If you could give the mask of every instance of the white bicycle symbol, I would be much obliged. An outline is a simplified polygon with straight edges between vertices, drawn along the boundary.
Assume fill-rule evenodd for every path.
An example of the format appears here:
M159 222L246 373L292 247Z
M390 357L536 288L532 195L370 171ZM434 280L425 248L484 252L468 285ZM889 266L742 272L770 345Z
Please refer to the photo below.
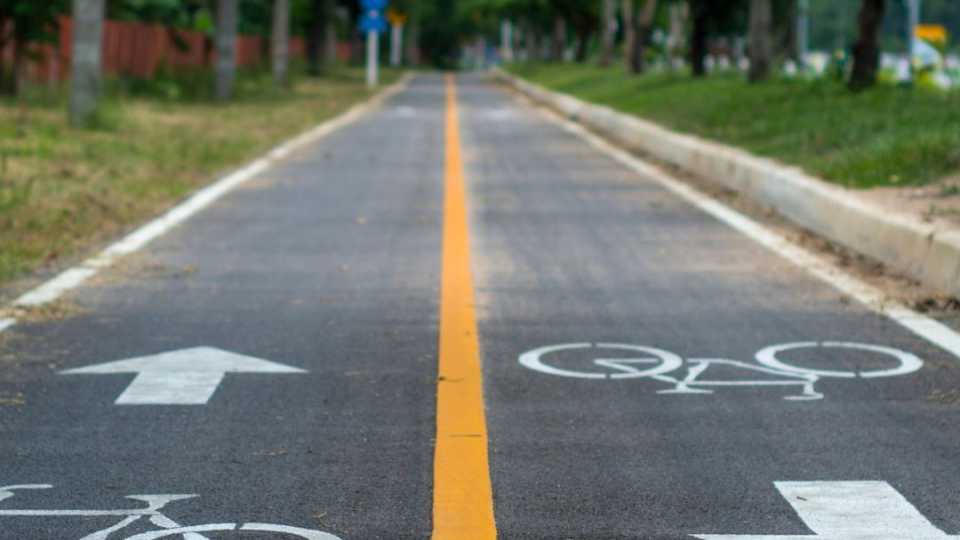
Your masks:
M720 358L690 358L686 360L671 352L657 348L616 343L574 343L546 346L523 353L519 358L519 363L527 368L550 375L586 379L613 380L647 378L671 384L673 388L658 391L658 394L712 394L715 388L725 387L800 386L800 394L784 397L788 400L818 400L824 397L814 386L823 378L838 378L845 379L890 377L910 374L922 368L924 362L913 354L893 348L860 343L826 341L822 342L800 342L769 346L755 353L756 364ZM896 365L891 368L853 371L843 370L813 369L790 364L778 357L784 353L804 349L836 349L857 350L881 355L895 359ZM602 369L565 369L547 363L543 357L554 353L584 349L600 349L641 353L632 358L593 358L591 364ZM712 367L731 368L763 376L763 378L726 380L705 378L705 373ZM670 374L685 366L688 372L681 378Z
M153 525L161 529L127 536L124 540L153 540L178 536L185 540L209 540L199 533L229 531L270 532L308 540L342 540L336 536L320 531L276 524L258 523L216 523L192 526L182 526L159 511L174 502L195 498L198 495L131 495L126 498L145 503L146 508L119 510L0 510L0 517L119 517L121 521L109 527L82 537L80 540L108 540L112 534L128 527L145 518ZM43 484L28 484L0 487L0 501L12 498L17 490L34 490L51 489L53 485Z

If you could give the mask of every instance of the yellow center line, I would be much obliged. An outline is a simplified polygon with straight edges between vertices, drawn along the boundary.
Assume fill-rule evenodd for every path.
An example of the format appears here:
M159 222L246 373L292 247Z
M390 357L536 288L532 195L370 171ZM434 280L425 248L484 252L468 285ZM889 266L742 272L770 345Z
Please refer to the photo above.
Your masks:
M433 540L492 540L496 538L488 455L488 441L483 399L481 363L474 303L474 291L471 271L467 198L462 160L456 87L453 75L446 78L445 186L437 408L437 426L434 471Z

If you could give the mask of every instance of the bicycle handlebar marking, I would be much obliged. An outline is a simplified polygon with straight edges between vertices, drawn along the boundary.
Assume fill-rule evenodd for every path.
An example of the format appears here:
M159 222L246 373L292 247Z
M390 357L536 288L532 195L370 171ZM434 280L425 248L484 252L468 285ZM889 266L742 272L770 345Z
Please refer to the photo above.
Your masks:
M524 367L545 374L564 377L596 380L651 379L670 384L673 388L658 391L659 394L711 394L717 389L727 387L800 387L800 394L785 396L785 400L820 400L825 396L814 388L824 378L846 379L891 377L911 374L923 368L923 360L911 353L893 348L861 343L829 341L819 342L808 341L774 345L762 349L755 354L756 363L716 358L689 358L685 360L674 353L657 348L619 343L598 343L582 342L545 346L521 354L517 361ZM866 352L893 358L898 365L888 369L850 370L816 369L789 364L777 355L803 349L834 349ZM640 357L624 358L594 357L590 363L596 368L576 369L551 365L544 357L565 351L599 349L644 353ZM732 368L751 374L753 378L734 380L707 379L704 374L713 366ZM678 377L672 373L686 366L686 376Z

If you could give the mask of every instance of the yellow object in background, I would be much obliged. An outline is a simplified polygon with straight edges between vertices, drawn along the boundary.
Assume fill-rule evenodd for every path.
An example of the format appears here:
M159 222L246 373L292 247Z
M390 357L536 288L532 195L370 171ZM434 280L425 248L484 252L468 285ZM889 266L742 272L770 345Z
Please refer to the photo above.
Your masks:
M943 25L929 24L916 25L915 32L915 36L920 39L927 41L935 45L946 45L949 37L949 34L947 30Z

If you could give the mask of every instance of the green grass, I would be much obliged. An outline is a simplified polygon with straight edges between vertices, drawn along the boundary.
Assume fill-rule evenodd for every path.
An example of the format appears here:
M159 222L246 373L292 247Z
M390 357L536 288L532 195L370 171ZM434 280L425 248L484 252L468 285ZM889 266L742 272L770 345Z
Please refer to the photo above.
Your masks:
M849 187L922 185L960 171L960 92L947 93L918 88L913 89L882 85L855 95L833 80L775 80L753 86L736 74L714 75L704 79L694 79L686 74L656 73L633 78L620 69L580 65L519 64L508 67L511 72L544 86L660 123L665 126L744 148L752 152L798 166L815 175Z
M246 72L238 81L238 99L226 105L211 102L195 80L164 79L153 83L112 81L110 95L90 129L74 129L67 126L64 98L59 92L34 89L20 102L0 100L0 283L64 257L75 255L157 214L211 180L220 172L249 160L284 139L305 130L368 97L361 70L339 69L320 79L299 78L291 91L274 90L267 74ZM388 70L383 74L385 84L394 81L399 73Z

